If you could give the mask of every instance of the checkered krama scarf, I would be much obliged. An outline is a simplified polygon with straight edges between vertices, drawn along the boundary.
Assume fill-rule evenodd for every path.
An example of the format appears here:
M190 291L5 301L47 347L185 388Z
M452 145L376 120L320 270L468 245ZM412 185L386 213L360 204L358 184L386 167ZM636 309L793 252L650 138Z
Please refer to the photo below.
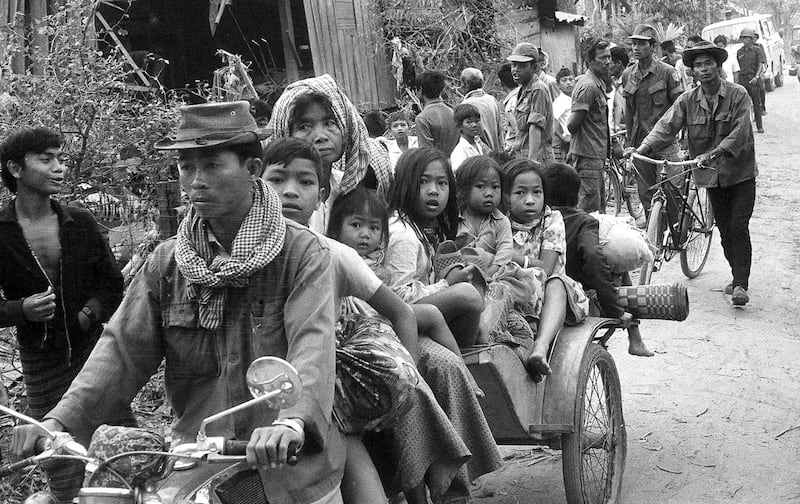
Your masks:
M342 158L333 164L333 168L343 171L343 177L340 186L340 194L344 195L356 188L364 177L369 167L372 167L378 182L378 192L386 197L392 182L392 174L387 152L374 140L369 137L366 127L356 108L330 75L326 74L322 76L300 80L289 85L275 104L268 128L272 133L266 144L275 139L292 135L289 124L294 102L300 96L310 93L324 95L330 100L336 121L343 134L344 144L344 152Z
M179 270L190 283L189 298L198 300L200 324L203 328L214 330L219 328L223 318L226 300L227 287L243 287L247 285L250 276L270 263L283 248L286 230L286 225L282 212L280 197L261 180L257 179L254 183L255 190L253 204L234 239L229 257L220 256L211 248L206 220L200 218L192 206L178 229L175 257Z

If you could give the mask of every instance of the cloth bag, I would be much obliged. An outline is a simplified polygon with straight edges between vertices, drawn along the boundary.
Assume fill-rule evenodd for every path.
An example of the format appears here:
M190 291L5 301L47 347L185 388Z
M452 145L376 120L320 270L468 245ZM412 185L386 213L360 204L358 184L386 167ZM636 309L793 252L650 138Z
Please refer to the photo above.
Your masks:
M599 238L602 252L607 259L613 273L622 273L632 271L651 261L653 257L653 251L644 233L635 226L635 221L630 217L618 217L597 212L593 212L589 214L599 221Z
M413 404L414 396L413 392L420 380L420 376L411 356L399 340L390 325L376 318L360 314L349 314L342 317L337 324L336 331L337 344L336 353L336 377L333 413L341 431L349 435L371 430L379 431L391 426L394 420L408 412Z

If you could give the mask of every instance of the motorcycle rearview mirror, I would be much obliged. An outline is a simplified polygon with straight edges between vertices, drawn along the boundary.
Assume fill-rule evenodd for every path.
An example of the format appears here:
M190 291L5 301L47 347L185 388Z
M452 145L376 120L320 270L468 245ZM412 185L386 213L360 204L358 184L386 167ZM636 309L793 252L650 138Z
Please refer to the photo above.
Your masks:
M197 447L203 446L207 438L206 433L206 425L237 412L264 403L275 410L293 406L298 401L302 394L303 386L298 372L290 363L277 357L265 356L254 360L250 365L246 373L246 382L253 399L205 418L201 423L197 438Z

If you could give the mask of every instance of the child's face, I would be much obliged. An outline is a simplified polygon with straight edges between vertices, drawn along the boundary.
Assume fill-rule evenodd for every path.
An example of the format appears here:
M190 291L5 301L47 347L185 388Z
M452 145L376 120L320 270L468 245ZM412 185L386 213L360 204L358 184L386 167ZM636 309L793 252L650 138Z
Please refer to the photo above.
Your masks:
M445 209L450 195L449 180L442 162L437 160L428 164L421 176L419 182L419 194L417 212L419 218L426 221L434 221Z
M356 250L361 257L365 256L379 248L381 244L381 240L383 231L381 219L362 214L353 214L344 218L342 224L339 236L339 241Z
M262 177L267 183L272 188L277 192L281 199L283 216L307 226L311 215L325 198L324 190L320 188L316 167L313 161L307 159L295 158L287 164L275 164L267 166Z
M480 215L490 215L499 203L501 196L501 187L500 178L495 169L488 169L481 173L471 186L466 204L469 209L473 212Z
M524 224L530 223L541 216L544 205L544 193L541 179L537 174L531 171L526 171L516 177L511 187L511 191L509 197L509 215L512 220Z
M395 138L403 138L408 136L408 128L409 130L408 123L404 120L398 120L392 122L390 126L392 132Z
M480 131L480 120L477 118L465 118L462 122L459 128L462 136L469 139L473 139L479 135Z
M561 91L566 95L571 96L574 89L575 81L574 77L572 75L568 75L560 78L558 82L558 85Z

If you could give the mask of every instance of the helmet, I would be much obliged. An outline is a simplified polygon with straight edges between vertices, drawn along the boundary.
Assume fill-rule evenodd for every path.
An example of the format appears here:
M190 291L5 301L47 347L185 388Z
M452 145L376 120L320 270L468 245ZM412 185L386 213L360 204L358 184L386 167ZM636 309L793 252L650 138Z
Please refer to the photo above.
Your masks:
M751 28L743 28L740 33L739 38L747 37L751 38L755 41L758 37L758 34Z

